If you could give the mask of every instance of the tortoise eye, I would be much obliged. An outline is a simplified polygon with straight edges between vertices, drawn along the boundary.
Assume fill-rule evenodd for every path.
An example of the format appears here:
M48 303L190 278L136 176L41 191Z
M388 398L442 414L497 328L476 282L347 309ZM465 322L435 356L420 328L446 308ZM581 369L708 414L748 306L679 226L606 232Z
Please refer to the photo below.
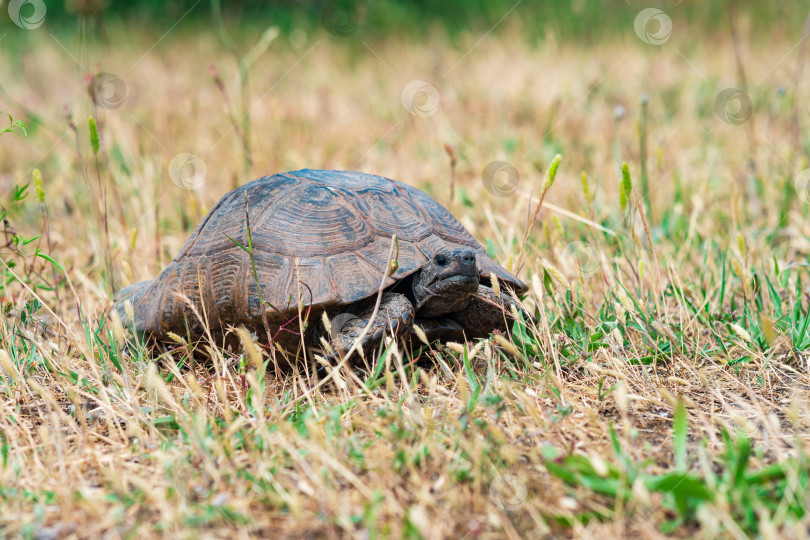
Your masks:
M443 266L447 264L447 260L445 256L443 255L437 255L435 259L436 263L441 266Z

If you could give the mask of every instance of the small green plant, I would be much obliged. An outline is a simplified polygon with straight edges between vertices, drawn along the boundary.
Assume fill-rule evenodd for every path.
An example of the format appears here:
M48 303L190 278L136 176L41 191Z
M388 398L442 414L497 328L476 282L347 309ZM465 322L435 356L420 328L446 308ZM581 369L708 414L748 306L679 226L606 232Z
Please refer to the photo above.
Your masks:
M57 279L54 271L54 282L50 283L41 276L41 269L36 262L40 260L46 261L62 271L62 265L34 244L40 239L41 235L30 236L20 233L12 224L12 220L20 216L24 211L24 202L28 196L30 184L26 184L22 186L14 186L8 201L0 207L0 223L2 223L2 244L0 248L0 255L3 266L3 280L0 284L0 292L4 291L13 282L20 281L30 288L35 293L38 289L49 290L55 290L57 286Z
M105 260L110 289L115 294L116 288L112 265L112 253L108 220L107 192L105 184L102 180L101 167L99 155L100 149L100 138L95 118L91 116L88 120L89 134L89 138L93 157L99 195L99 211L100 219L104 234L105 250Z
M27 135L26 124L21 121L15 121L11 114L6 114L8 121L8 125L0 129L0 136L1 136L7 133L13 132L17 129L20 129L23 133ZM3 111L0 111L0 115L4 115Z

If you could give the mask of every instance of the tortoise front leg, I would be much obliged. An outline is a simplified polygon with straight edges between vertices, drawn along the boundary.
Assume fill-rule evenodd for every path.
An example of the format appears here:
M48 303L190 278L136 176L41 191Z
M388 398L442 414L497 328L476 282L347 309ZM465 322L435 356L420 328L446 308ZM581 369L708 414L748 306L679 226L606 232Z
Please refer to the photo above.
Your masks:
M511 307L514 306L519 313L523 309L510 297L504 294L496 295L493 289L484 285L479 285L478 292L474 295L466 308L462 310L448 314L450 318L459 323L463 328L468 339L485 338L495 330L506 331L513 319Z
M364 354L369 354L378 349L386 332L393 331L395 336L405 335L411 328L413 324L415 313L414 307L404 294L385 292L382 297L378 312L374 318L371 326L359 344L357 349L362 349ZM362 303L347 307L346 311L330 316L330 323L333 327L331 343L334 349L341 355L346 354L369 322L374 310L375 301L367 301Z

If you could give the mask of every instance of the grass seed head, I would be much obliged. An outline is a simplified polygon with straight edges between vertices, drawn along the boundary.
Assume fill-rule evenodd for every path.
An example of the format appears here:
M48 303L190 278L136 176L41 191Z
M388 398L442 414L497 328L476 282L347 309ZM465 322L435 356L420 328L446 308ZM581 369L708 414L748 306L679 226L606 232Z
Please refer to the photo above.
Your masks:
M332 335L332 331L331 322L326 312L327 311L324 311L321 316L322 322L324 327L329 335Z
M614 328L610 334L611 338L614 342L617 347L622 347L624 344L624 338L621 332L618 328Z
M185 345L186 343L185 339L179 335L173 332L168 332L167 335L172 341L181 345Z
M490 275L491 282L492 288L496 296L499 297L501 296L501 291L499 281L495 273L493 271Z
M626 386L624 382L619 382L616 386L614 393L616 404L622 414L626 413L628 409L629 401L628 392Z
M628 164L624 161L621 168L622 178L620 189L620 203L622 211L626 210L632 190L632 184Z
M264 367L263 364L261 354L252 336L245 328L241 326L237 328L237 333L242 342L248 357L255 370L262 372Z
M753 340L750 334L741 326L735 323L730 323L730 327L736 335L743 339L746 342L751 343Z
M35 188L36 198L40 204L44 204L45 200L45 195L43 187L42 175L39 169L35 168L33 172L33 179Z
M124 344L124 331L122 323L119 314L117 310L111 310L110 314L110 318L113 331L114 338L117 344Z
M544 183L543 188L543 193L547 192L553 184L556 178L557 172L562 158L560 154L556 154L551 163L548 170Z
M412 328L420 341L426 345L430 346L430 344L424 331L418 324L414 324Z
M127 300L124 304L124 308L127 319L131 322L135 320L135 318L134 309L131 301Z
M636 310L635 305L626 292L623 287L619 287L616 292L616 295L621 305L625 311L629 313L634 314Z
M90 142L93 154L97 155L99 151L100 147L99 133L98 132L96 122L94 118L90 117L88 121Z
M494 338L497 343L506 351L510 354L517 357L521 356L518 350L513 343L501 334L495 334Z
M566 289L571 290L571 285L562 273L555 267L549 263L543 261L542 266L554 280L560 284L566 287Z
M588 177L586 173L582 171L580 176L583 194L587 204L591 204L593 201Z

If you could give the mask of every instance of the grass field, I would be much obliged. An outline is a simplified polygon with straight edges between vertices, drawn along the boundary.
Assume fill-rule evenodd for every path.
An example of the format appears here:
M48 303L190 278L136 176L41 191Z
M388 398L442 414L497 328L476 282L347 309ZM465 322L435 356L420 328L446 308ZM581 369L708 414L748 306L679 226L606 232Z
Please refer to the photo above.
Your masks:
M736 18L737 48L726 26L707 34L674 20L670 36L662 25L637 33L632 25L597 44L526 39L508 17L494 34L461 34L450 44L442 34L351 41L351 26L285 33L245 31L223 45L215 30L107 27L102 34L90 24L58 33L6 24L0 30L0 111L13 115L0 139L0 189L4 216L2 349L0 353L0 538L108 537L503 538L604 537L804 538L808 535L810 288L810 100L800 19L767 36L767 47L750 37L758 21L742 13ZM201 218L223 193L260 175L308 167L354 169L388 176L422 188L451 210L497 260L532 285L524 303L538 323L516 323L509 335L426 349L415 356L392 344L370 371L341 369L336 382L315 387L312 364L276 371L277 357L249 342L237 352L179 346L159 366L142 353L121 354L125 336L107 317L114 288L154 276L173 258ZM556 177L548 171L559 153Z

